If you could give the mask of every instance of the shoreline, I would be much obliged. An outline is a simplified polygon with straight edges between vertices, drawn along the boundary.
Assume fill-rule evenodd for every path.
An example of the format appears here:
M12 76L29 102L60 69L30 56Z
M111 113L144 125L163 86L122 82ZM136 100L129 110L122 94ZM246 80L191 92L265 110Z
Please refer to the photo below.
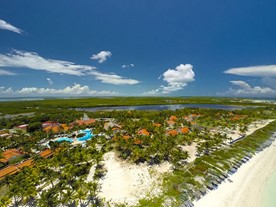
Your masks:
M271 177L276 171L276 140L274 140L272 144L267 148L253 156L248 162L244 164L239 168L237 172L229 177L233 182L225 181L217 187L218 189L209 192L203 197L199 200L194 202L194 207L233 207L231 206L240 207L259 207L262 205L265 189Z

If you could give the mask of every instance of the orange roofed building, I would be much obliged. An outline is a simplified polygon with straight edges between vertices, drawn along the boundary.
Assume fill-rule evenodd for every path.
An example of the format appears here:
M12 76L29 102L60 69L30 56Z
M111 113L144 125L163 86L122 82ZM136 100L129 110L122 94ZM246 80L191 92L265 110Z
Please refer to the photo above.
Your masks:
M7 175L11 175L16 173L20 171L22 168L27 167L32 167L33 165L33 159L29 159L19 164L17 164L11 165L1 170L0 171L0 179L1 179ZM44 158L47 158L53 155L53 152L49 149L43 150L45 151L40 152L40 156Z
M138 135L150 136L149 135L150 133L145 129L142 129L138 131Z
M27 132L28 124L21 124L23 125L15 126L13 129L21 131L26 133Z
M153 126L158 127L162 126L161 125L160 123L154 123Z
M179 133L175 130L169 130L171 131L167 131L166 134L170 136L175 136Z
M51 156L52 154L53 156L53 152L49 149L47 149L45 150L41 152L40 151L40 156L44 158L47 158Z
M176 121L177 119L177 117L173 115L171 116L170 116L169 120L172 121Z
M21 152L17 149L9 149L5 151L2 153L3 158L1 160L0 158L0 162L5 163L7 163L11 158L25 154Z
M188 133L189 132L189 128L188 127L184 127L180 129L181 133L184 134Z
M70 127L66 124L61 124L57 125L52 125L54 126L49 125L43 128L43 129L47 134L50 130L51 131L54 133L64 132L68 131Z
M85 120L77 120L74 122L81 126L82 125L89 125L94 123L97 121L94 119L89 119Z

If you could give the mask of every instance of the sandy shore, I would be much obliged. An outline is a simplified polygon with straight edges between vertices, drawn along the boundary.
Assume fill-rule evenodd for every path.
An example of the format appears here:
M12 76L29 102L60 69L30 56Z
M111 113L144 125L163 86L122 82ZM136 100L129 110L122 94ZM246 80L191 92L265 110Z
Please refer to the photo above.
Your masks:
M240 167L238 171L233 175L229 177L233 182L226 181L220 185L217 189L210 192L205 196L197 202L194 203L196 207L256 207L260 207L262 201L264 189L272 173L276 171L276 140L270 147L261 152L256 155L245 164Z
M137 205L139 200L148 196L153 197L158 196L162 191L159 185L161 184L160 176L166 172L170 172L171 168L171 164L167 162L163 163L160 165L151 167L146 164L142 164L138 165L132 164L122 161L118 158L114 152L109 152L104 155L104 164L107 170L105 177L99 182L101 189L98 195L106 200L111 206L115 206L117 204L125 204L129 206Z

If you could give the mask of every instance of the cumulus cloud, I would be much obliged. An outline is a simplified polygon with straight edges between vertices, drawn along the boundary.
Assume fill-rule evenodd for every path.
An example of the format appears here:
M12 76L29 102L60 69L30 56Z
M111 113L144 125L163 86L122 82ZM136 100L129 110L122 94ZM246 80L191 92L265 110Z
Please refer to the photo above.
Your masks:
M97 54L93 54L91 57L92 60L96 60L100 63L102 63L106 61L108 57L111 57L112 53L109 51L102 51Z
M87 86L83 86L79 84L73 84L75 85L64 87L66 88L61 89L47 88L27 87L18 90L14 90L11 88L0 87L0 96L3 97L27 97L25 96L32 97L32 96L39 97L43 97L48 96L46 97L53 96L109 96L116 95L119 93L112 91L100 91L92 90Z
M87 71L88 71L92 70L97 68L92 66L82 65L78 65L72 62L59 60L49 59L44 58L33 52L28 52L16 50L14 50L10 53L6 54L0 54L0 67L6 67L23 68L27 68L35 70L41 70L53 73L60 73L72 75L79 75L77 76L85 75Z
M90 71L89 74L94 75L96 80L100 80L101 82L106 83L117 85L132 85L140 83L140 81L133 79L126 78L118 75L116 74L109 74L103 73L96 71Z
M5 21L0 19L0 29L11 31L16 33L20 34L24 33L22 32L24 31L10 24Z
M163 78L163 79L167 84L166 86L162 85L157 89L152 90L144 93L144 95L156 95L161 93L164 94L169 94L169 93L181 90L190 82L194 81L195 74L193 70L193 66L190 64L181 64L174 69L169 69L163 73L164 74L157 79Z
M47 78L46 80L47 80L49 85L53 85L53 82L51 78Z
M35 70L39 70L54 73L73 75L79 76L90 75L94 76L96 80L100 80L101 82L110 84L121 85L125 84L130 85L139 83L140 81L134 79L130 79L114 74L108 74L96 71L96 67L85 65L78 65L72 62L59 60L49 59L44 58L33 52L29 52L14 50L10 53L6 54L0 54L0 67L27 68ZM0 70L0 75L15 75L12 73L4 70Z
M232 74L244 76L264 77L276 77L276 65L267 65L265 66L256 66L248 67L232 68L225 71L223 72L227 74Z
M124 65L120 66L125 69L126 68L134 67L136 65L132 64L128 64L126 65L125 63Z
M271 88L267 87L255 86L251 86L247 83L243 81L237 80L239 81L229 81L235 86L239 88L232 89L234 88L230 88L227 92L223 93L218 93L218 95L223 95L240 96L258 96L262 97L267 96L274 96L276 95L276 91Z
M167 82L168 86L163 87L163 93L169 93L175 91L180 90L185 86L186 86L188 82L190 82L194 81L195 74L194 74L193 70L193 66L190 64L181 64L174 69L169 69L165 72L163 74L163 80Z
M0 69L0 76L4 76L5 74L5 76L16 75L16 74L9 71L4 70Z
M142 95L149 96L153 96L161 94L161 89L159 88L155 89L142 93L144 94Z

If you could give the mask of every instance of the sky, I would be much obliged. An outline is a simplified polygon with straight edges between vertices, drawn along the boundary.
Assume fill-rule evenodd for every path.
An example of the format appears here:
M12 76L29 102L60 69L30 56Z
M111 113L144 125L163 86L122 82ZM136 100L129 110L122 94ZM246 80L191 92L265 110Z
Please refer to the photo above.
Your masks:
M276 0L226 0L222 1L216 0L203 1L195 0L115 0L58 0L37 1L33 0L2 0L0 4L0 97L53 97L98 96L218 96L241 97L276 97Z

